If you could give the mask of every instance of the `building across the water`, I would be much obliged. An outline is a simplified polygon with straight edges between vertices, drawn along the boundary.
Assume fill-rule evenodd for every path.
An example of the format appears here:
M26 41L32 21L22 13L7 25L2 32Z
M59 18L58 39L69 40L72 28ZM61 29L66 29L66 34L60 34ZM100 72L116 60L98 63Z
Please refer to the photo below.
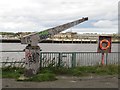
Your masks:
M66 39L64 38L69 39L74 38L78 35L77 34L76 32L67 32L65 33L60 33L53 36L52 39Z
M71 42L69 43L74 42L83 42L84 41L89 42L94 41L92 42L97 42L98 41L98 37L101 36L112 36L112 41L115 42L120 42L119 40L120 38L120 34L105 34L91 33L87 33L79 34L76 32L68 32L64 33L60 33L53 36L47 39L45 42L55 42L53 41L57 42L61 41L59 42L65 42L63 41L67 42ZM30 32L24 32L26 33L22 32L18 32L20 33L12 33L14 34L9 33L11 34L7 33L5 35L5 33L2 35L1 40L7 41L12 40L18 42L18 38L20 41L20 37L30 34ZM13 40L14 39L16 40Z

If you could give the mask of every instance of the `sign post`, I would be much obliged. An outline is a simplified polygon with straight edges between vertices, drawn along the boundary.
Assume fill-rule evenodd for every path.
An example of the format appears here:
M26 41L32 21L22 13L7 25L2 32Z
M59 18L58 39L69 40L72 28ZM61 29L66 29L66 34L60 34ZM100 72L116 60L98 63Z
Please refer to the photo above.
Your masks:
M99 36L98 47L97 53L98 52L102 53L102 57L101 61L102 65L106 64L106 66L108 62L108 53L111 53L111 36ZM105 62L105 57L104 59L105 54L103 53L106 53L106 63Z
M106 53L106 66L108 63L108 53Z
M102 62L101 60L103 66L104 64L104 53L102 53Z

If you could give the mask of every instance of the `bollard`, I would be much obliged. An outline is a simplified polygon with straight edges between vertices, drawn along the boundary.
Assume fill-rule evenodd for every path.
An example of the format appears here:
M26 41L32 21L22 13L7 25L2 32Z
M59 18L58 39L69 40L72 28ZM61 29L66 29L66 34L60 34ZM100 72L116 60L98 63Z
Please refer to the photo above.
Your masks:
M74 51L72 54L72 60L71 64L73 65L70 66L75 67L76 65L76 53Z

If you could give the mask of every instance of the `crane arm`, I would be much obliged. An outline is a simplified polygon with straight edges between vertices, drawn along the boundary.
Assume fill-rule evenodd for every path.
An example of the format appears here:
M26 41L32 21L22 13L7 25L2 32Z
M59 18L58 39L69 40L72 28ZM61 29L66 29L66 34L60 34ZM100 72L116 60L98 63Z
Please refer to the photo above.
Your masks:
M47 38L59 33L67 29L79 24L80 23L81 23L88 20L88 17L83 18L72 22L71 22L61 25L48 29L40 32L35 33L25 36L21 38L21 43L24 44L30 44L34 46L39 42Z

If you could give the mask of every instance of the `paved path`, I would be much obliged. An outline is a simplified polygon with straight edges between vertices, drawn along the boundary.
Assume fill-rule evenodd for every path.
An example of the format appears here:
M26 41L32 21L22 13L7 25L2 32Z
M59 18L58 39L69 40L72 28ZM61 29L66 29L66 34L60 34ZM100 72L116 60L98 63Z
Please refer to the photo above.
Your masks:
M22 88L20 87L25 88L118 88L118 77L116 76L96 76L82 77L66 76L57 76L58 80L54 81L42 82L28 82L16 81L13 79L4 79L2 80L2 84L3 88Z

